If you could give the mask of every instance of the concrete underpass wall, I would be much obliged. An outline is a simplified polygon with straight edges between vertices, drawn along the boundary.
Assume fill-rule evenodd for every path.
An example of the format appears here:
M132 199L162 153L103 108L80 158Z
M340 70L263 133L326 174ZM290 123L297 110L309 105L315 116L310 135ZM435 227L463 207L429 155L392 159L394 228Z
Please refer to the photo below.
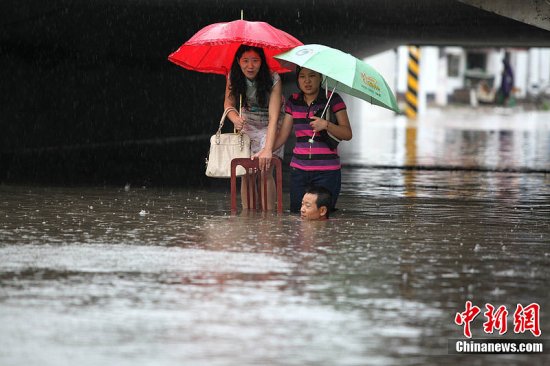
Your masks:
M491 40L521 44L526 38L535 45L550 42L547 33L452 0L429 0L416 3L393 0L353 1L342 2L301 0L276 2L192 0L187 1L121 0L5 0L0 3L0 175L0 182L7 183L150 185L211 185L216 184L204 176L204 160L208 147L208 136L213 133L223 110L224 76L194 73L169 63L165 58L204 25L239 18L241 5L247 19L266 21L292 34L306 43L324 43L361 57L386 50L405 43L436 44L446 41L456 45L476 33L474 42ZM378 66L391 85L401 91L396 80L399 60L386 64L384 60ZM458 23L470 33L456 32Z
M104 59L94 62L69 55L49 55L23 54L17 50L3 53L0 58L0 92L2 100L2 179L8 181L79 184L124 184L128 182L139 185L166 184L202 183L202 177L195 175L187 176L188 170L198 169L205 159L198 157L206 153L207 143L204 136L197 136L201 124L216 125L218 112L223 110L224 77L187 72L164 60L146 63L133 63L123 59ZM198 101L195 96L204 96L203 102Z

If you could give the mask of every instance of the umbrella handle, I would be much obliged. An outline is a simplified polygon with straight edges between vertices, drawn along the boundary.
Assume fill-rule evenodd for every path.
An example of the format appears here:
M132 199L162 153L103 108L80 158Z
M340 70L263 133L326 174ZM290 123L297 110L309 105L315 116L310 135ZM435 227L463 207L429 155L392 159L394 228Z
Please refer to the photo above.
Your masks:
M334 94L335 91L338 84L338 82L335 87L334 87L325 107L321 115L321 118L325 118L324 117L327 110L331 99ZM312 142L313 144L313 140L316 134L316 131L314 131L312 136L310 140L309 139L311 145Z
M332 92L322 113L321 118L324 118L326 112L328 108L333 95L338 85L338 81L335 86L332 91ZM327 84L328 86L328 81Z
M330 101L332 97L333 96L337 86L338 86L338 81L333 89L331 94L323 111L321 115L321 118L324 118L326 112L330 104ZM315 129L314 131L311 138L308 141L310 145L309 149L310 149L309 157L311 160L311 154L312 144L313 144L316 133ZM328 86L328 81L327 84Z

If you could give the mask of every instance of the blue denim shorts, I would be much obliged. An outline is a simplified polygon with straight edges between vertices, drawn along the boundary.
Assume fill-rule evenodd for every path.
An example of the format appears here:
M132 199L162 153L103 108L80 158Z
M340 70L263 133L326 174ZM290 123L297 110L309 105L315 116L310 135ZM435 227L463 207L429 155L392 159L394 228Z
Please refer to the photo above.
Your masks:
M341 187L341 170L319 171L306 171L295 168L291 168L290 206L290 212L298 212L300 211L302 199L307 189L311 186L321 186L329 190L332 195L332 206L329 210L334 211Z

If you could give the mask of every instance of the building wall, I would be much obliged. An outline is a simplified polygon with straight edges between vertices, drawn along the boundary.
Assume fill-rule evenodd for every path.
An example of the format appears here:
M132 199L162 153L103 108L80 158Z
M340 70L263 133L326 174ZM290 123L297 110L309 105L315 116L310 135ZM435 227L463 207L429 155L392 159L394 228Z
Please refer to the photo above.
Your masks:
M421 50L420 71L419 80L420 84L419 97L419 114L425 110L427 101L434 100L437 105L445 105L450 96L467 87L465 83L466 67L468 50L461 47L444 47L422 46ZM497 89L501 82L502 60L506 51L510 53L517 91L516 95L520 100L529 97L529 93L536 93L539 87L550 85L550 48L510 49L485 48L470 51L470 52L485 53L486 57L485 73L494 76L493 87ZM408 50L407 46L400 46L396 49L388 51L366 58L365 61L377 69L385 78L396 94L403 95L407 88L407 78ZM457 75L449 75L452 62L458 62Z
M527 78L529 87L528 90L534 92L543 85L549 86L550 82L550 48L532 48L528 50L527 68L528 66Z

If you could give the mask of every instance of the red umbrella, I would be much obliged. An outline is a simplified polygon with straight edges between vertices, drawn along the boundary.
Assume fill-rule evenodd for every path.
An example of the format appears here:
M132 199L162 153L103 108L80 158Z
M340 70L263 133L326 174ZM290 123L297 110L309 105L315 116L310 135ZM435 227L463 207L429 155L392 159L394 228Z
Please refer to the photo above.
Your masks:
M242 44L263 48L270 69L279 73L291 71L283 67L272 56L303 44L299 40L287 33L264 22L259 22L240 20L212 24L200 30L177 50L168 57L171 62L188 69L201 72L228 75L237 49Z

